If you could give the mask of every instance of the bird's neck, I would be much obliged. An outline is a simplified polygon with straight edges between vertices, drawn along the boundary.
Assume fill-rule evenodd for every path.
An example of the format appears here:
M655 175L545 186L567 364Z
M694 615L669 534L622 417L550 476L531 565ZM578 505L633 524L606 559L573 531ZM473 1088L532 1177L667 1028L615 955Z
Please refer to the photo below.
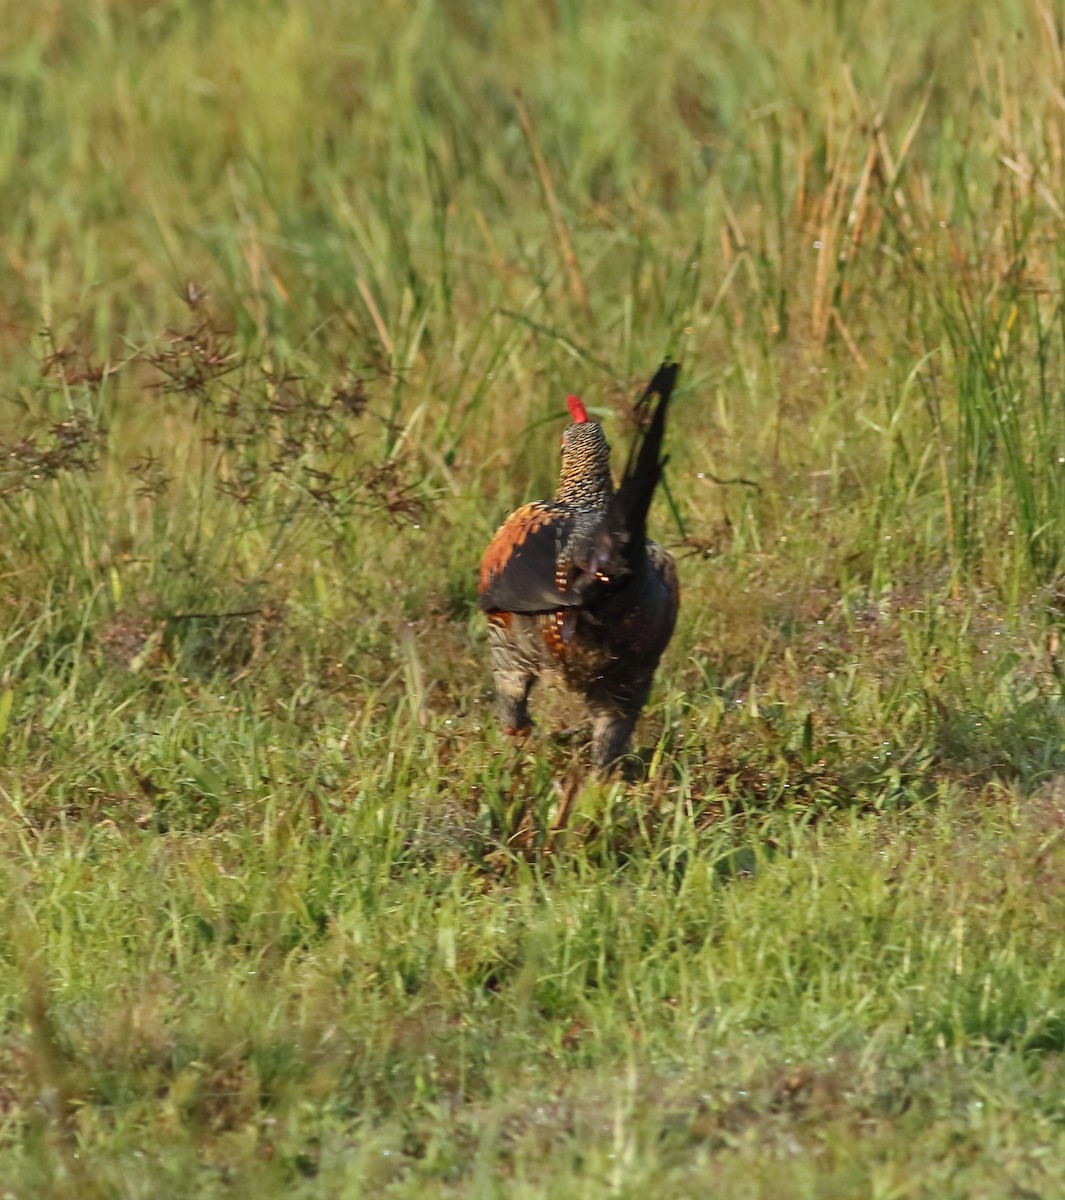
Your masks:
M603 470L592 472L586 470L570 475L563 473L560 478L555 498L558 502L579 508L592 509L605 508L614 494L613 483L608 466Z

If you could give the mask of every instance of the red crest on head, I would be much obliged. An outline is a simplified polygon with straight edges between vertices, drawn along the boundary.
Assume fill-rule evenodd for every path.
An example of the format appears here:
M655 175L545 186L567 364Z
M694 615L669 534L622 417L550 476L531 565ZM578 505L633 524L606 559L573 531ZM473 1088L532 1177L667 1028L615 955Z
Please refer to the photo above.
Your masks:
M587 412L581 400L575 395L570 394L567 398L567 407L573 419L574 423L586 423L588 420Z

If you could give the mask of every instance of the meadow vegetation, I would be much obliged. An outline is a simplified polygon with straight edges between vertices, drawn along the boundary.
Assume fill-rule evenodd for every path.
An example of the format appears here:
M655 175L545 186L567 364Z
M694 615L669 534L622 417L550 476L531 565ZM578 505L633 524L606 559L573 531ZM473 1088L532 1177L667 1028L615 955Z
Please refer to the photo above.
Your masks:
M263 0L45 0L5 7L0 48L0 1197L645 1197L1033 1197L1065 1194L1065 702L1058 636L1065 605L1065 51L1060 13L1044 0L1004 0L950 11L914 0L755 0L751 3ZM668 437L672 460L651 528L679 556L682 616L623 777L589 778L585 734L565 699L541 696L537 734L516 747L495 727L475 565L503 514L552 490L566 392L577 392L623 446L632 399L666 353L684 363Z

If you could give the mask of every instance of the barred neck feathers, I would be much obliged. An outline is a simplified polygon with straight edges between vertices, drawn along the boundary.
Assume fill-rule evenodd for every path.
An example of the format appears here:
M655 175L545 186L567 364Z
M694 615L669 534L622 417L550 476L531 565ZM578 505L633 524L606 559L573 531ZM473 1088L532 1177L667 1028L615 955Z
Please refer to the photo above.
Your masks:
M563 434L561 471L556 496L557 501L579 508L592 509L605 508L614 492L610 466L610 449L601 426L597 423L585 420L569 425Z

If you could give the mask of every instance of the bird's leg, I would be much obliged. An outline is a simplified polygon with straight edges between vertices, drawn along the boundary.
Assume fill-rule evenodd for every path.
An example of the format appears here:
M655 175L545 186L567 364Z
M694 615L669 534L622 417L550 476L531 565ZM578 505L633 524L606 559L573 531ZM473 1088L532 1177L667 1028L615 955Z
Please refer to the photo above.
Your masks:
M621 695L588 696L593 725L592 756L594 766L601 769L609 766L628 752L635 725L650 693L653 677L653 668L630 676L626 681Z
M498 714L506 733L513 736L524 736L530 732L533 723L528 710L528 698L536 681L536 675L518 670L498 668L494 671L497 696L496 705Z
M538 677L537 669L516 648L510 639L509 624L490 620L489 627L489 642L496 693L496 707L499 718L509 735L524 735L530 732L532 723L528 710L528 698Z
M601 769L609 766L628 751L633 731L639 714L612 709L594 711L593 718L592 758L594 767Z
M529 715L529 694L538 676L537 668L512 644L510 632L510 620L488 618L488 647L492 655L492 673L495 678L495 707L506 732L521 738L532 729L532 720Z

